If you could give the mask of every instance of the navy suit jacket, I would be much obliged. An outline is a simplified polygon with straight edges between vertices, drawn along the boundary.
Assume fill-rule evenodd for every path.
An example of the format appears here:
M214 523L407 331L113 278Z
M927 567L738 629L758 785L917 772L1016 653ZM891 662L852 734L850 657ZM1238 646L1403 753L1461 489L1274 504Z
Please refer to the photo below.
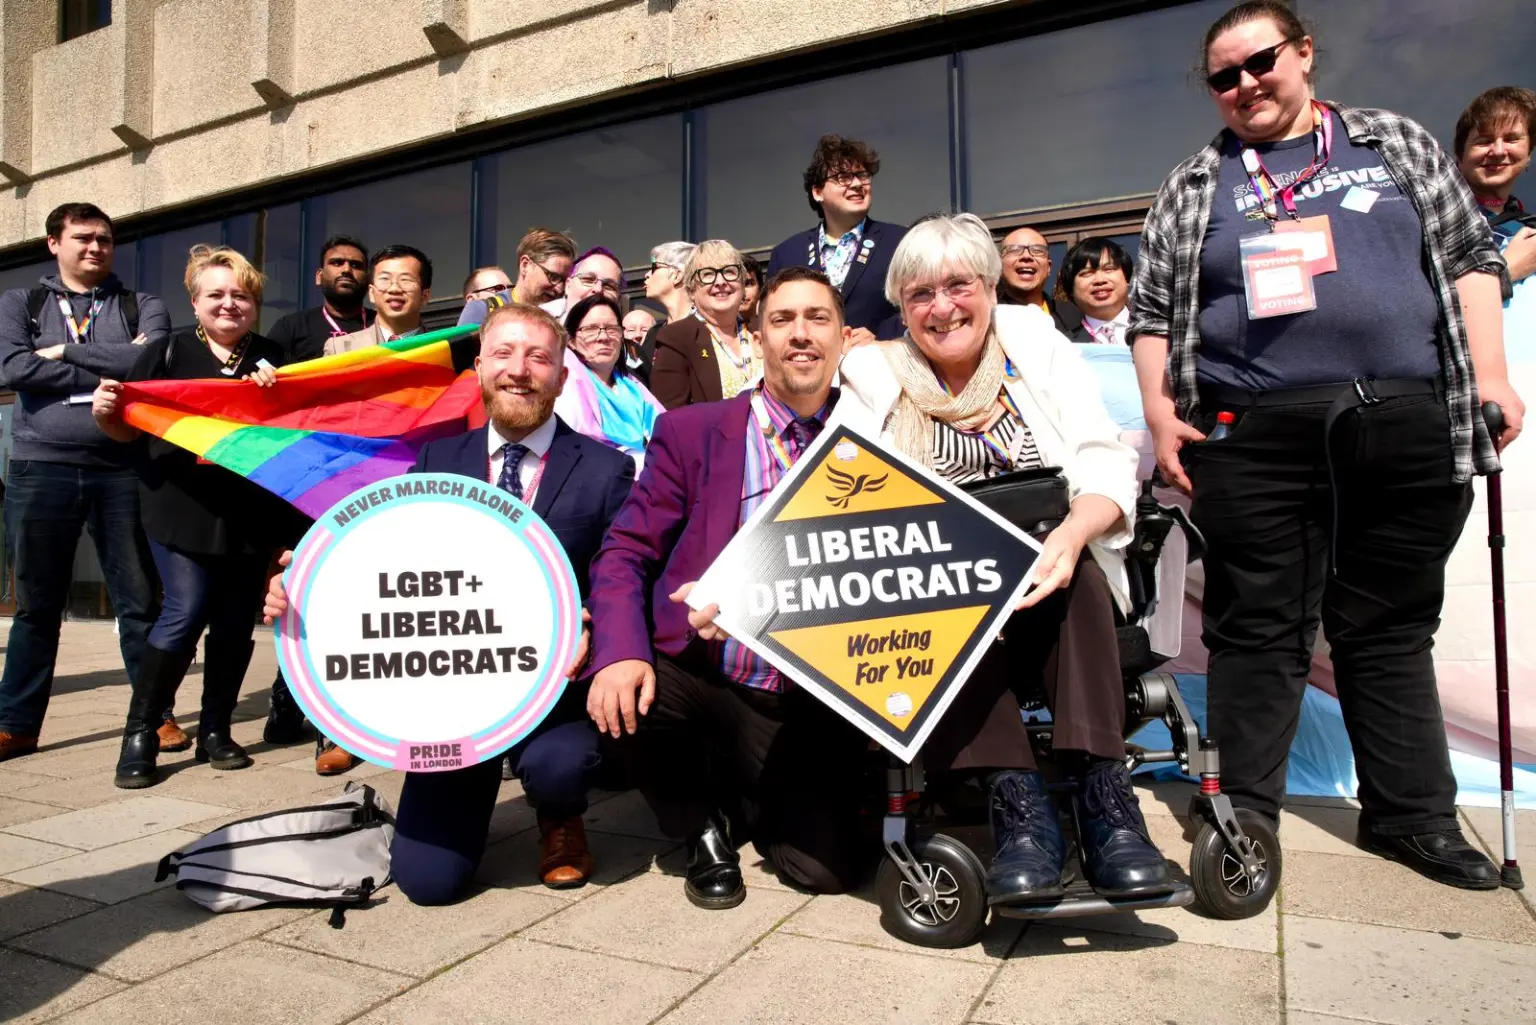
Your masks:
M863 262L855 256L841 289L845 308L844 319L849 328L867 328L880 340L900 338L904 333L898 310L886 300L884 293L887 273L892 255L908 229L902 226L871 219L867 223L859 254L868 256ZM808 266L823 270L817 246L820 225L783 241L772 251L766 273L769 279L780 270L793 266Z
M583 600L589 591L589 569L610 524L629 493L634 480L634 462L627 454L575 432L557 418L556 429L532 506L533 511L543 519L559 540L572 564ZM455 473L486 481L489 473L487 426L460 435L428 442L421 450L410 472Z

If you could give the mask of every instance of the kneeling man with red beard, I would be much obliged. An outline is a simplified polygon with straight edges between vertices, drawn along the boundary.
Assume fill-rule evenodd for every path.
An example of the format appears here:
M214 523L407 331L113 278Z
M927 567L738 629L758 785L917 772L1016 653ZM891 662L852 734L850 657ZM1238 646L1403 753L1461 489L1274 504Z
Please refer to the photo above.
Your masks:
M411 472L454 473L488 481L530 505L558 538L572 563L584 601L588 591L588 568L612 519L628 494L634 478L633 461L625 454L573 431L552 412L567 375L563 365L566 333L553 317L536 307L513 304L495 309L482 325L476 369L490 423L476 431L426 444ZM498 758L462 770L407 774L400 801L392 853L392 876L406 896L416 904L452 903L466 892L483 854L502 776ZM599 763L598 735L586 715L587 681L576 682L587 652L586 632L564 697L532 734L509 752L508 758L538 816L542 845L539 872L544 885L561 889L585 884L593 868L582 821L592 775ZM286 595L279 575L272 580L264 610L269 622L286 611Z

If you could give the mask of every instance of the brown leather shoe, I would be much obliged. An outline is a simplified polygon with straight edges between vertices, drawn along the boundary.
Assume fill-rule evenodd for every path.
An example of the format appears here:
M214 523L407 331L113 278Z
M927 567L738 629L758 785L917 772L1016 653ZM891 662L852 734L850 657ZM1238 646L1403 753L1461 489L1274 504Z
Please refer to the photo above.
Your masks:
M17 757L35 753L38 745L38 739L37 735L16 734L0 731L0 762Z
M157 732L160 752L178 752L191 748L192 740L178 724L173 717L167 717L158 728Z
M319 776L333 776L347 772L359 763L360 759L331 742L327 741L316 757L315 770Z
M542 843L539 870L542 882L548 887L554 889L576 888L585 885L593 872L593 859L588 847L584 824L580 816L561 820L547 819L541 815L538 820Z

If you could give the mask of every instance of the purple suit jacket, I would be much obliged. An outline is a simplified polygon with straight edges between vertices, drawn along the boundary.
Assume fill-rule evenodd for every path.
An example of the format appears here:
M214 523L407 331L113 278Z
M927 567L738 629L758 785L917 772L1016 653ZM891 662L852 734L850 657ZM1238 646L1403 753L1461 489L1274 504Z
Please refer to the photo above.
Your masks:
M738 530L745 461L746 430L750 416L750 390L730 400L688 406L662 414L648 446L642 473L613 521L591 569L590 605L593 629L592 673L625 658L654 662L657 651L676 658L697 636L687 622L688 607L667 597L681 585L698 580Z

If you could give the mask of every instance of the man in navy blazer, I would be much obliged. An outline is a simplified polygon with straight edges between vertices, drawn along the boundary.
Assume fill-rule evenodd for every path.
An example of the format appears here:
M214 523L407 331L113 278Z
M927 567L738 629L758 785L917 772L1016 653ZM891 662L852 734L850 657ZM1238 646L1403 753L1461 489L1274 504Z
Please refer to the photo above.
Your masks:
M551 315L535 307L513 304L494 309L481 329L481 349L475 362L490 423L483 428L425 444L410 472L456 473L493 483L530 504L561 542L572 564L583 599L588 595L588 570L608 526L627 497L635 475L631 457L573 431L552 412L567 373L562 362L566 334ZM502 778L500 758L460 770L407 774L400 801L392 850L392 877L409 899L417 904L444 904L458 899L469 885L481 859ZM539 875L547 887L566 888L585 884L593 868L582 821L592 775L600 761L597 734L585 711L587 687L574 683L586 656L587 633L564 696L534 732L507 755L537 813L542 842ZM264 611L270 620L282 615L287 602L279 575L272 580Z
M841 294L847 326L852 329L851 344L901 337L903 329L898 311L885 297L885 282L890 260L907 229L898 225L876 221L869 217L874 179L880 165L878 154L863 142L830 135L823 136L803 179L808 201L821 223L780 243L772 252L766 273L769 279L788 266L809 267L823 272Z

